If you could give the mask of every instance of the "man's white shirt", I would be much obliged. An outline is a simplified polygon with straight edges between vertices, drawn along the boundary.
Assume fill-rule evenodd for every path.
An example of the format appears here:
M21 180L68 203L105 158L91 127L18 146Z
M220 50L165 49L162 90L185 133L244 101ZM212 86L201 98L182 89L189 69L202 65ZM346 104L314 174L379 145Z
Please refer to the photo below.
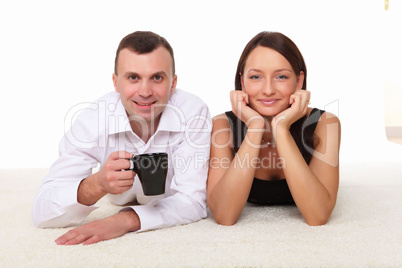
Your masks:
M81 181L92 174L92 170L106 161L111 153L117 151L126 151L135 154L167 152L169 164L166 183L165 194L160 196L145 196L140 182L137 175L131 189L119 195L107 194L108 198L115 204L122 205L136 201L140 204L132 207L140 217L142 231L189 223L194 222L206 216L206 183L208 168L212 123L208 107L198 97L176 88L162 114L159 124L155 133L146 143L132 131L127 114L121 102L119 94L114 92L108 93L84 108L79 105L67 113L65 125L70 129L65 134L59 144L59 157L51 167L49 172L43 181L35 198L32 214L34 225L38 227L64 227L82 222L97 206L84 206L77 202L77 191ZM142 122L140 117L133 119Z

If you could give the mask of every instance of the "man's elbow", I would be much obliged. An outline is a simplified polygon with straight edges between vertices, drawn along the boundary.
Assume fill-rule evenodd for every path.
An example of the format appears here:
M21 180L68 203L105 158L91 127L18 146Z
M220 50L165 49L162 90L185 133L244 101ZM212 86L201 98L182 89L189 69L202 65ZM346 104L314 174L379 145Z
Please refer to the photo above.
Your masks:
M63 216L53 217L46 217L46 215L40 213L40 212L33 210L31 215L33 226L37 228L61 228L69 226L70 224L74 224L76 222L69 222L63 219Z
M63 222L59 222L52 219L50 220L40 220L33 218L32 217L33 226L37 228L45 229L46 228L62 228L67 227L71 224L66 224Z
M43 220L39 215L33 212L32 213L32 222L34 227L39 228L47 228L52 227L54 226L49 226L48 221Z
M37 228L43 228L40 226L40 222L36 221L38 220L32 219L33 226Z
M32 222L34 227L39 228L44 228L41 225L42 222L39 216L39 214L37 210L36 211L36 206L34 205L31 212L31 216Z
M40 219L34 215L32 215L32 222L34 227L39 228L43 228L41 229L46 228L52 227L54 226L49 226L45 223L47 222Z

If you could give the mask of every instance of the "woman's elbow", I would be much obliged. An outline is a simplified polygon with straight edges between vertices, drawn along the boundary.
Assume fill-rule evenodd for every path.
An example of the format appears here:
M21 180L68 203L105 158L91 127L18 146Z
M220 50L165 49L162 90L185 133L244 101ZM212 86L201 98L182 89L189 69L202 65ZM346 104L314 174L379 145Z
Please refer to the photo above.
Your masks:
M222 212L223 211L218 211L210 207L210 209L214 218L215 222L221 225L227 226L231 226L237 223L239 216L237 216L233 213L229 213L228 211Z
M214 216L214 218L216 222L217 223L224 226L231 226L237 223L237 217L236 219L232 217L228 217L220 216L222 217L216 216Z
M315 219L313 220L306 220L306 223L310 226L319 226L324 225L326 224L328 220L326 219Z
M314 215L313 215L309 217L305 217L305 219L306 223L310 226L318 226L325 225L328 221L331 214L332 213L322 213L324 214Z
M328 221L332 213L335 206L335 202L331 203L333 204L327 204L326 206L322 206L314 208L310 208L310 210L304 210L303 213L302 213L306 223L310 226L318 226L325 225Z

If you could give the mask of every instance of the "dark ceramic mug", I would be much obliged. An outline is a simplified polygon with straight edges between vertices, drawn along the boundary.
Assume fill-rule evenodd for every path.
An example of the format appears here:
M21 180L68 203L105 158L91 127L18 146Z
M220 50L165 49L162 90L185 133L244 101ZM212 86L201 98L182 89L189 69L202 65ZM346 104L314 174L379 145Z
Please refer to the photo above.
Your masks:
M160 195L165 193L165 189L166 179L168 168L168 155L165 153L150 153L148 154L144 154L136 155L129 159L130 163L130 167L129 169L134 171L138 176L140 180L143 190L144 194L148 196L156 195Z

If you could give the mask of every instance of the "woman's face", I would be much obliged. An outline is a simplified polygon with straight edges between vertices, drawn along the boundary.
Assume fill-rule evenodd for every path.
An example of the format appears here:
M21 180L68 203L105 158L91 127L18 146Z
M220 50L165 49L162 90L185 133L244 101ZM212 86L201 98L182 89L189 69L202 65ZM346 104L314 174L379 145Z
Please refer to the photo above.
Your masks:
M246 61L241 81L242 83L242 90L248 94L250 107L259 113L264 116L274 116L283 111L289 107L290 96L298 89L302 89L304 74L302 71L297 76L286 58L276 51L270 48L258 46L250 53Z

